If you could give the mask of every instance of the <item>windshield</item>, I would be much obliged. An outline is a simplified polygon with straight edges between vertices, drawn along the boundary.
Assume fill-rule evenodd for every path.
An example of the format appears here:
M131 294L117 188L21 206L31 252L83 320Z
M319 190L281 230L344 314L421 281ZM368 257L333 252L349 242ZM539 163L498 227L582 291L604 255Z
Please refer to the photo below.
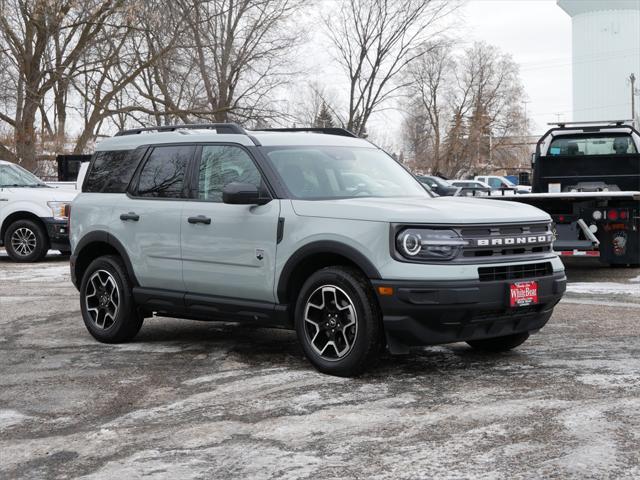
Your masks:
M0 165L0 188L15 187L24 187L47 186L40 179L20 166L13 164L8 165Z
M553 139L549 148L548 155L553 156L609 155L637 154L638 153L631 136L626 134L618 135L595 135L591 137L579 136L561 136Z
M424 188L398 163L382 151L373 148L334 147L320 146L306 146L302 147L274 147L266 149L268 157L290 192L297 199L330 199L356 197L431 197Z

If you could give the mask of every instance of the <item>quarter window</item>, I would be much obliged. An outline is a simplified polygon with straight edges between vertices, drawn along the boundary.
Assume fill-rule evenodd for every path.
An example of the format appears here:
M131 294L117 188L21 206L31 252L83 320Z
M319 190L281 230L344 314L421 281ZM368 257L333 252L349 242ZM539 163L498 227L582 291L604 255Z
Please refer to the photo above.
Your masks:
M137 196L146 197L169 198L180 198L184 197L184 183L186 168L193 154L193 147L189 146L163 146L161 147L155 147L149 156L140 173L137 191Z
M261 189L261 175L247 152L240 147L221 145L203 146L199 171L198 192L198 199L216 202L222 202L222 191L225 186L234 182L249 183Z

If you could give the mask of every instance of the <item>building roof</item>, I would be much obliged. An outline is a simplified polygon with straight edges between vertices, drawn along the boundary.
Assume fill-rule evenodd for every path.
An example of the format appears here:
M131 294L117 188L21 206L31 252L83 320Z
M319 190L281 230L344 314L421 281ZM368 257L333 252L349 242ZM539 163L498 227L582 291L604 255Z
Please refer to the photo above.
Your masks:
M572 17L582 14L596 11L617 10L640 10L640 0L558 0L558 5L568 14Z

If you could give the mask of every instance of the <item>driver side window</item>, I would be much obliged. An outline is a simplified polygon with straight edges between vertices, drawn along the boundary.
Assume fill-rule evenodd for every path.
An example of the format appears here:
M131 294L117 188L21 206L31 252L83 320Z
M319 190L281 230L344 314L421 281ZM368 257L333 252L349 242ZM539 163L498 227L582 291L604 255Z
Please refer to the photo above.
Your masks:
M248 153L240 147L223 145L210 145L203 146L199 170L198 191L198 199L203 200L222 203L222 191L225 186L232 182L249 183L261 189L261 175Z

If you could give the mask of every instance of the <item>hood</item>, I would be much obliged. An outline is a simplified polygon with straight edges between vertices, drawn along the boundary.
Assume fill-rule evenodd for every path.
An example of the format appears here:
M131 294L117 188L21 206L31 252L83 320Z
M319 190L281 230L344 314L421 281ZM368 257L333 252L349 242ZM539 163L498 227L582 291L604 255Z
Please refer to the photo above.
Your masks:
M314 201L292 200L293 209L299 216L313 216L318 217L401 223L448 224L450 225L486 223L490 224L516 222L528 222L549 221L551 217L543 211L529 205L515 202L464 197L437 197L435 198L357 198L334 200L320 200Z
M19 194L22 199L37 201L52 201L71 202L80 192L72 190L57 188L41 188L21 187L19 188L13 188L7 189L15 194Z

